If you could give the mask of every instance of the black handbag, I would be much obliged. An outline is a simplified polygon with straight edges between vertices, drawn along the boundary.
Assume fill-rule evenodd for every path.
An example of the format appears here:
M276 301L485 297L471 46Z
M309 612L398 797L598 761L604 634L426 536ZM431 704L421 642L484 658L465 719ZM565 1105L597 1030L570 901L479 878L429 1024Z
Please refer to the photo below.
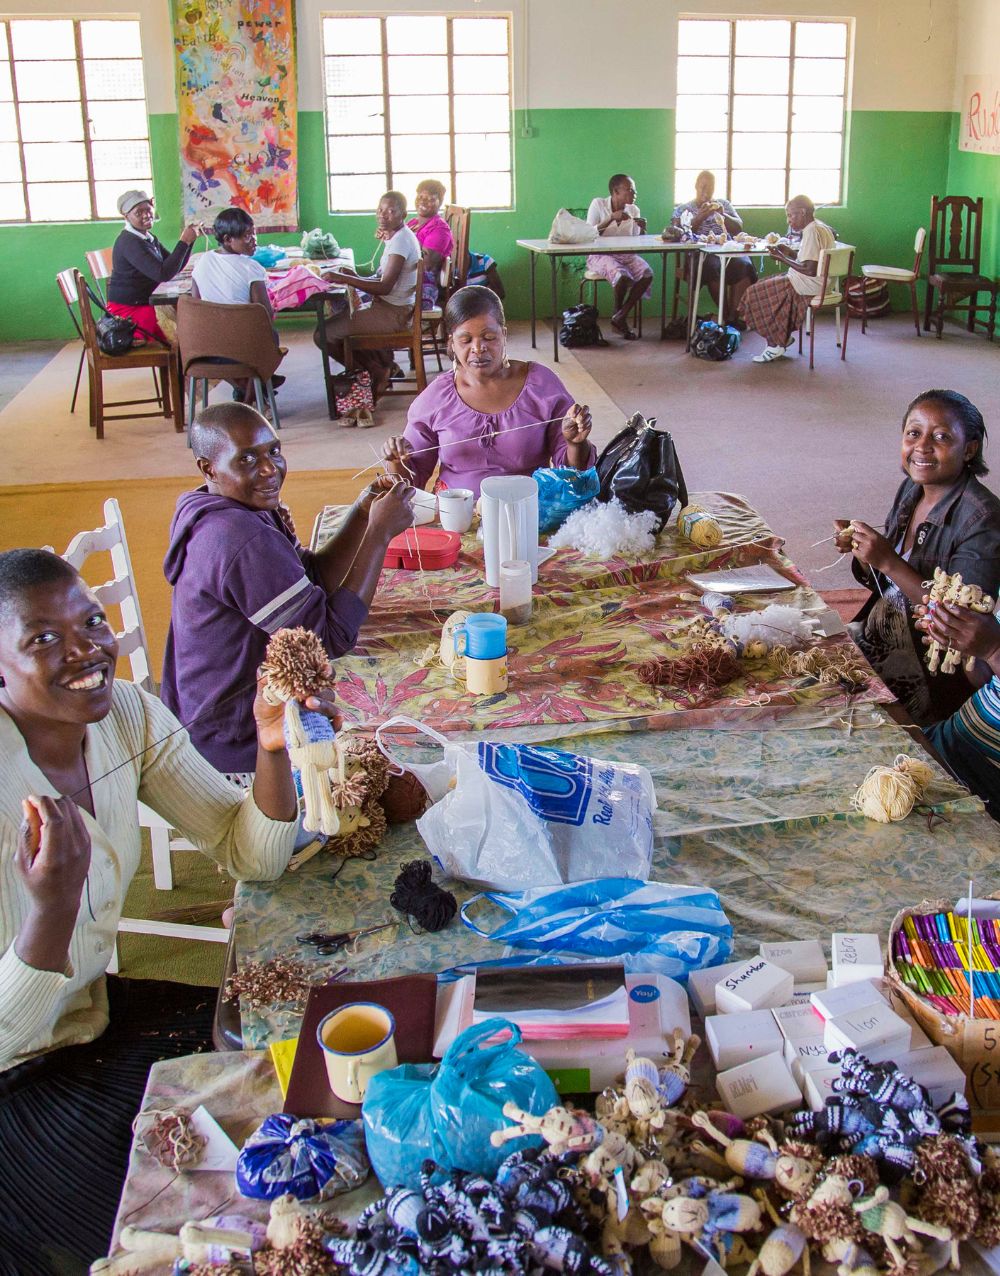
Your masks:
M655 418L647 420L637 412L604 449L596 463L600 486L598 499L606 503L616 497L630 514L651 510L659 517L658 531L662 530L678 502L682 507L688 503L687 489L671 434L655 428Z
M691 353L697 357L710 361L724 361L731 357L739 347L741 340L741 334L735 327L729 326L722 327L713 320L702 320L698 324L691 343Z
M606 346L608 343L601 332L598 322L599 313L596 307L582 303L563 312L559 338L560 344L567 348L578 348L590 346Z
M97 306L104 314L95 323L98 346L101 352L109 356L120 356L132 349L135 343L135 335L137 331L147 340L163 346L162 342L154 335L143 330L130 318L112 314L88 283L84 280L84 285L91 303Z

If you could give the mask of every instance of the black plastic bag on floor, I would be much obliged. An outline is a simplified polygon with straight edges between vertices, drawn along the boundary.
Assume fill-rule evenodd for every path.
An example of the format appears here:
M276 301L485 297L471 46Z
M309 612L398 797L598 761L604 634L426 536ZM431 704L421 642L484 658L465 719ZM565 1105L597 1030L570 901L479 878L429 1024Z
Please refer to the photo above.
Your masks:
M711 361L724 361L731 357L739 347L741 340L741 333L733 326L721 326L713 320L704 320L699 322L692 339L691 353L697 357Z
M682 507L688 503L688 494L681 467L670 432L655 429L655 417L647 420L637 412L605 448L597 460L596 467L601 486L598 499L605 502L617 497L630 514L651 510L659 517L658 531L662 530L677 505Z
M563 312L559 338L560 344L567 348L577 348L591 346L605 346L609 344L602 335L598 322L599 313L596 307L582 303Z

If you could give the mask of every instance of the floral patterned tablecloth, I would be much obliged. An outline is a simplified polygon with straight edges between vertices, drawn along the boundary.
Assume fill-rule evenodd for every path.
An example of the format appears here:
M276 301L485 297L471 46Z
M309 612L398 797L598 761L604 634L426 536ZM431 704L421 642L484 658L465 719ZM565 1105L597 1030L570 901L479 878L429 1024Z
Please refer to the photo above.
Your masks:
M494 610L498 592L485 584L482 551L474 535L466 535L457 565L442 571L386 570L354 653L337 661L337 693L347 720L371 726L397 713L418 718L440 730L557 726L599 730L610 721L629 729L702 725L716 727L804 714L827 721L850 703L883 703L892 698L873 673L865 691L849 697L842 689L784 677L763 661L746 665L746 673L710 698L646 685L637 677L636 666L650 657L683 655L690 645L692 623L707 616L699 603L701 592L687 578L689 573L768 563L796 585L780 593L746 595L739 600L739 610L755 610L777 600L818 616L827 608L781 551L781 542L742 497L722 493L698 493L693 499L719 519L725 543L713 551L699 551L671 525L658 537L655 557L641 561L593 559L571 550L559 550L540 567L531 623L509 629L509 691L486 697L471 696L439 660L426 660L438 647L442 622L455 610ZM317 544L328 538L338 512L331 506L319 520ZM861 658L843 632L825 642Z

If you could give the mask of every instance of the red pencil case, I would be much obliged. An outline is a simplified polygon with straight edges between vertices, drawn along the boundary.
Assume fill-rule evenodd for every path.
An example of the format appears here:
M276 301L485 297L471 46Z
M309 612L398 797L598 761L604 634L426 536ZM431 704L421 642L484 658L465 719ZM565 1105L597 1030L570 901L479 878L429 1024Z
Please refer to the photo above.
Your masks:
M420 526L407 529L389 542L384 559L384 567L412 570L424 569L431 570L452 566L457 560L461 546L461 535L438 528Z

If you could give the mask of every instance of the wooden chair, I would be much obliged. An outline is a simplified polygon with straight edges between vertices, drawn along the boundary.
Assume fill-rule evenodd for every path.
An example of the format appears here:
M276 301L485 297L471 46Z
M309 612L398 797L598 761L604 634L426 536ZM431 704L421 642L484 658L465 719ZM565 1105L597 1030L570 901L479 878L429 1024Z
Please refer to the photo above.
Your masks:
M253 380L258 411L264 412L266 396L275 429L281 429L272 380L284 354L275 343L272 322L265 308L257 303L237 305L213 303L181 295L177 305L177 325L182 373L188 384L188 433L194 417L197 382L202 382L202 405L207 406L209 381L217 379Z
M151 343L132 349L121 355L105 355L98 346L95 322L85 281L80 271L73 270L73 280L77 295L88 366L90 401L90 424L99 440L104 438L104 422L131 420L157 416L173 417L175 430L180 433L184 430L181 396L178 392L178 358L175 350ZM137 368L151 368L160 375L159 399L149 398L113 402L105 405L103 379L105 373ZM112 416L106 413L105 406L113 408L155 403L161 404L157 411Z
M456 290L466 285L469 268L469 239L471 219L471 210L457 205L448 205L444 215L452 234L453 245L452 252L442 267L440 285L442 296L440 304L436 307L424 309L422 313L424 336L424 354L434 354L437 361L438 371L442 371L441 349L442 329L444 308Z
M863 265L861 269L863 279L871 279L890 284L905 284L909 287L914 324L918 337L921 335L918 305L916 291L916 281L919 277L926 238L926 229L922 227L917 230L914 243L914 261L912 269L898 267L875 265ZM862 334L866 334L867 316L867 290L862 286L859 290L862 308Z
M850 277L855 250L854 246L837 243L833 249L822 250L817 265L817 275L821 284L820 293L809 298L804 320L799 329L799 355L803 352L803 327L808 331L810 340L809 367L814 370L815 318L822 309L834 309L837 345L841 350L841 360L845 360L849 312L845 312L842 329L841 309L844 304L844 293L841 288L841 279Z
M92 531L81 532L72 539L62 557L79 571L90 556L97 553L110 553L113 574L110 580L92 589L102 607L117 606L123 628L116 634L120 656L128 657L133 682L151 694L156 694L156 685L152 675L148 646L125 529L117 500L110 498L104 502L104 525ZM170 890L173 885L171 852L196 850L192 843L175 835L166 819L141 802L137 802L138 824L150 830L154 883L157 889ZM145 919L121 917L118 932L142 933L181 939L197 939L226 943L229 931L223 927L207 927ZM117 955L108 969L117 971Z
M422 301L423 261L417 264L415 302L409 328L393 332L381 333L356 333L343 336L344 364L348 372L354 372L354 354L360 350L375 350L408 351L415 374L415 389L406 382L399 388L390 387L385 391L385 395L394 395L420 393L426 388L427 382L423 356ZM324 357L324 373L330 379L329 359Z
M994 335L998 286L995 280L980 273L983 198L973 199L963 196L933 197L931 203L930 241L928 251L928 283L925 302L924 331L930 331L933 312L937 338L942 339L945 311L967 314L967 330L972 333L978 325L986 328L990 342ZM988 303L978 303L979 293L987 293ZM979 312L985 312L986 319L976 319ZM939 301L934 305L935 291Z
M84 254L87 265L98 291L106 302L107 296L105 281L112 275L112 259L113 249L110 247L101 249L88 251Z
M77 317L77 310L79 299L74 276L76 272L72 267L56 274L57 287L68 312L77 334L82 343L71 403L71 415L75 412L82 371L86 355L86 344L82 328Z

